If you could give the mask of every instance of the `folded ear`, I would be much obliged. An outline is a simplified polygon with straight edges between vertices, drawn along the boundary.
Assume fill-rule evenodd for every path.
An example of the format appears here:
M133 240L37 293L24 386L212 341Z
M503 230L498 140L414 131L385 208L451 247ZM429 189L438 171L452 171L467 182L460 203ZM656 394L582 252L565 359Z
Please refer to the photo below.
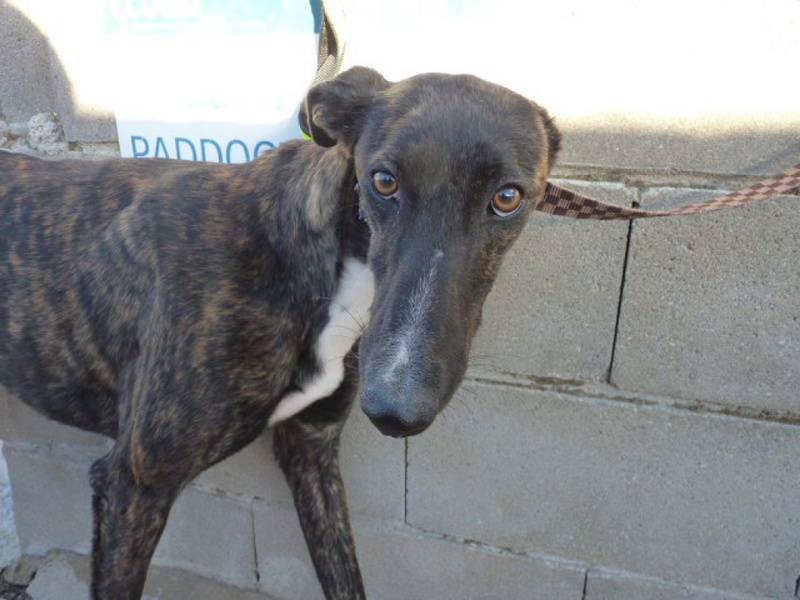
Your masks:
M364 119L372 103L375 94L389 87L390 83L375 70L363 67L353 67L331 80L319 84L310 89L307 95L304 108L307 130L315 142L321 146L330 147L341 142L351 150L360 135Z
M548 162L551 168L555 163L557 155L561 148L561 135L554 123L553 119L544 108L538 107L539 112L543 121L548 144L549 158Z

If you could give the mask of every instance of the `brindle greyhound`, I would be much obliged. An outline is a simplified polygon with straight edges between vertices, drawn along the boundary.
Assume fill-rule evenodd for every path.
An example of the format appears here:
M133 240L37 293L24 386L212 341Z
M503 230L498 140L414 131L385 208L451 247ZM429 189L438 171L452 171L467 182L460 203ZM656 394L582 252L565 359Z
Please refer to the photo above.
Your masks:
M0 154L0 382L49 418L115 438L112 450L91 467L94 523L92 593L94 599L118 600L140 598L148 565L177 494L200 472L244 447L271 425L274 429L274 451L291 489L313 562L327 598L364 598L338 463L339 434L356 396L372 422L387 436L410 436L426 429L460 384L484 302L503 258L542 195L560 140L547 112L517 94L474 77L426 74L392 84L370 69L355 68L310 90L305 107L314 143L293 140L245 165L215 165L156 160L52 161Z

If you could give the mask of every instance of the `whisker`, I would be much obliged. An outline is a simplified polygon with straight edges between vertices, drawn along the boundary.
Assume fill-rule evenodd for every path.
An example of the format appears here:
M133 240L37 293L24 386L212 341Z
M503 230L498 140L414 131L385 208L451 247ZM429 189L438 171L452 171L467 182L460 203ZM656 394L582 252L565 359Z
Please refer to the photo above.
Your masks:
M468 387L462 384L456 391L451 400L455 402L461 407L465 408L472 419L475 419L475 411L474 404L466 400L461 393L465 392L470 394L473 400L479 397L478 393L474 390L469 389ZM440 414L443 416L447 414L447 408Z

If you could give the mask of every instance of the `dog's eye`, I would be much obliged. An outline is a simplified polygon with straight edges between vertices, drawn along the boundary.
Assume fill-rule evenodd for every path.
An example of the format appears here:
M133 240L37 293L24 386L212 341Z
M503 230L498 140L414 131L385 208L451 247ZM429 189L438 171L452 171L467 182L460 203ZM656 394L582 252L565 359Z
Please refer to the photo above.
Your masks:
M509 186L500 189L494 195L491 202L491 209L496 215L504 217L514 214L520 207L522 203L522 193L517 187Z
M371 178L373 190L379 195L386 198L394 196L399 191L399 186L395 177L390 173L386 171L377 171L373 173Z

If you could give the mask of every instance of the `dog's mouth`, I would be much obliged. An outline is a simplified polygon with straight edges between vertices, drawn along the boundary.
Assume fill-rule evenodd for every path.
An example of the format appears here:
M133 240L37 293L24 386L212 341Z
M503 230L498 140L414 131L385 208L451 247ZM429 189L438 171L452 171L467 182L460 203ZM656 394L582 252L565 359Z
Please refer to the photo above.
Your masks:
M404 421L390 416L381 415L376 417L370 417L371 421L383 435L395 438L403 438L415 436L423 432L431 425L432 421L416 421L408 424Z

